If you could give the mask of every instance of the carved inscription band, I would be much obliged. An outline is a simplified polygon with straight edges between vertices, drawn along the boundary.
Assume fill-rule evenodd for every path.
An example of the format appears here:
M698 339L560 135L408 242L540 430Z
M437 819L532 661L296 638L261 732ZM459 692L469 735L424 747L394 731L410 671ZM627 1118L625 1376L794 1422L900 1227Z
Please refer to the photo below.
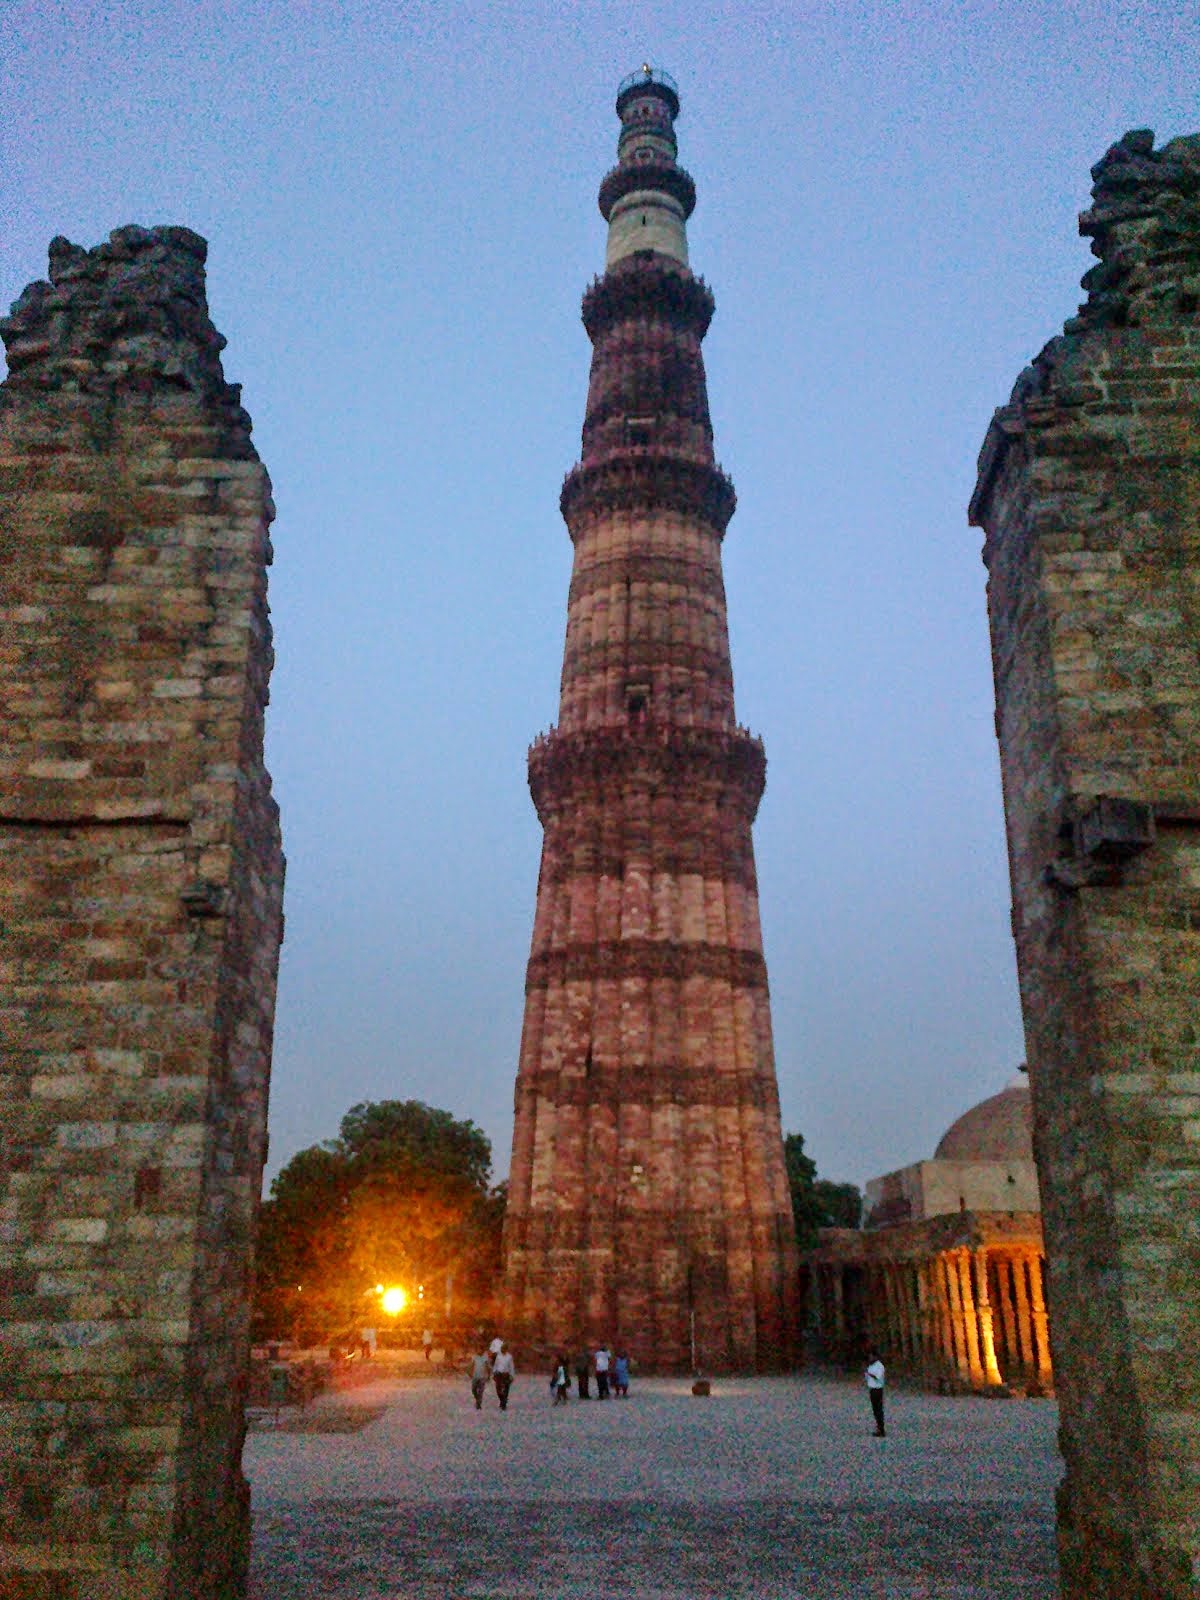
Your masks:
M673 1106L719 1109L746 1107L771 1110L777 1107L778 1096L772 1074L755 1067L738 1071L716 1069L710 1065L691 1067L675 1063L610 1067L593 1064L589 1070L561 1071L542 1069L519 1075L516 1093L552 1100L556 1105L589 1108L593 1106L632 1104L652 1110Z
M593 594L626 584L638 583L649 587L663 585L685 592L688 599L704 597L714 600L723 608L726 599L721 569L696 561L664 555L633 554L600 559L581 566L572 577L568 598L569 607Z
M738 988L768 989L765 959L759 951L702 943L629 939L577 945L532 954L527 967L526 991L572 981L670 978L680 980L704 977L725 980Z

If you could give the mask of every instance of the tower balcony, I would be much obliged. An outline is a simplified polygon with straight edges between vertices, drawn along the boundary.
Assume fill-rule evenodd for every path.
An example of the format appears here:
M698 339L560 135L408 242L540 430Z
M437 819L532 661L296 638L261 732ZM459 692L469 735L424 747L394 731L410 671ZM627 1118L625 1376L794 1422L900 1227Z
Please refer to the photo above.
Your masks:
M590 511L671 509L703 519L721 539L736 507L736 494L731 480L719 466L656 450L653 446L629 445L618 454L598 462L577 464L565 477L560 497L560 511L574 540L577 523Z
M661 317L675 325L691 330L702 340L707 331L715 308L714 296L704 279L672 259L647 252L624 257L602 276L595 277L583 295L581 317L592 341L615 322L641 316Z
M602 179L597 202L601 213L607 222L617 202L634 191L657 190L672 196L682 209L684 218L690 217L696 206L696 188L690 174L675 163L643 149L636 159L618 164Z
M528 752L528 779L535 807L544 826L551 815L588 795L594 796L633 785L651 790L709 792L716 803L735 805L752 822L765 787L766 757L762 739L740 726L728 729L692 727L650 721L565 732L553 727L537 737Z
M680 105L678 86L672 75L662 69L645 63L641 68L625 77L618 86L616 109L618 116L622 115L624 108L630 100L640 95L650 94L665 101L669 108L672 119L678 116Z

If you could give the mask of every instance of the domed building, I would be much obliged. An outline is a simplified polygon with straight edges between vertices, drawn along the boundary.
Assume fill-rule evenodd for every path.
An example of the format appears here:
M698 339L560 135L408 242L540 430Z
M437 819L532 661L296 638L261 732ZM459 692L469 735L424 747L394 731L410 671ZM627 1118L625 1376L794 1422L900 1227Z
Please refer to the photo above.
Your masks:
M958 1118L941 1138L934 1153L934 1160L998 1161L1032 1160L1032 1126L1031 1097L1024 1076L1018 1076L1001 1092L982 1101Z
M975 1210L1041 1213L1032 1146L1031 1096L1024 1075L1019 1075L1000 1092L971 1107L944 1132L932 1157L867 1182L866 1189L866 1228L871 1228L943 1214Z
M863 1230L826 1229L805 1262L811 1343L816 1359L855 1366L871 1344L878 1347L893 1370L935 1389L1046 1393L1053 1381L1044 1290L1044 1260L1037 1176L1032 1147L1030 1092L1023 1075L967 1111L945 1131L932 1156L867 1182Z

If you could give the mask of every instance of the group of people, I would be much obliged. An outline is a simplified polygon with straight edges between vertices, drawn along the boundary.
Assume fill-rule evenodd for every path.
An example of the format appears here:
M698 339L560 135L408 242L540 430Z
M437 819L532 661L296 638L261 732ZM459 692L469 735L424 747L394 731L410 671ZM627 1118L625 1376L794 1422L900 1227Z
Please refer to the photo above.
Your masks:
M614 1357L608 1346L602 1345L594 1351L584 1350L574 1359L573 1368L579 1400L589 1399L591 1380L594 1375L597 1399L626 1398L629 1391L630 1364L628 1355L622 1350ZM486 1348L482 1348L472 1357L470 1380L475 1409L481 1410L489 1381L495 1386L500 1410L507 1410L509 1394L515 1374L514 1359L504 1340L497 1335ZM877 1350L871 1349L865 1373L865 1381L875 1423L876 1436L885 1437L884 1404L885 1366ZM553 1405L565 1405L569 1397L571 1366L566 1355L561 1353L556 1356L550 1378Z
M480 1410L489 1381L494 1384L500 1409L507 1410L509 1394L515 1374L514 1359L505 1342L497 1335L486 1349L481 1349L473 1356L470 1371L470 1380L475 1409Z
M614 1357L608 1346L601 1346L594 1351L582 1350L575 1360L573 1366L579 1400L589 1399L591 1379L595 1377L597 1398L602 1400L612 1397L624 1398L628 1396L630 1367L629 1357L623 1350ZM566 1355L560 1353L556 1358L550 1381L554 1404L566 1404L569 1395L570 1383L570 1366Z
M554 1405L565 1404L569 1397L571 1373L573 1369L579 1399L590 1399L591 1381L594 1376L597 1399L626 1398L629 1392L630 1360L624 1350L614 1355L605 1344L593 1351L583 1350L571 1364L564 1353L556 1357L550 1377L550 1386ZM497 1335L484 1349L482 1345L472 1357L469 1369L470 1385L475 1408L480 1411L489 1383L495 1387L499 1408L507 1411L510 1390L515 1374L514 1359L505 1341Z

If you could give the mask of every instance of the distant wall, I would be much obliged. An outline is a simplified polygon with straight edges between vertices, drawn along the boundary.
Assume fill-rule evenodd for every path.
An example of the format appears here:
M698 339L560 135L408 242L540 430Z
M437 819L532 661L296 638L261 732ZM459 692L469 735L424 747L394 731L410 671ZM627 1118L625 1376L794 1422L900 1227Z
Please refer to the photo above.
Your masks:
M54 240L48 282L30 285L1 326L11 371L0 392L0 1042L5 1139L0 1176L5 1225L0 1241L0 1484L6 1509L0 1553L9 1593L66 1600L222 1600L241 1593L248 1546L248 1493L240 1472L253 1240L263 1159L283 876L278 817L262 759L263 716L272 657L266 598L271 492L235 388L226 385L204 295L204 241L185 229L122 229L91 252Z
M1027 370L988 430L971 516L983 529L1019 972L1034 1111L1066 1478L1060 1492L1059 1530L1064 1600L1179 1600L1196 1595L1200 1568L1200 1233L1200 1073L1196 1048L1200 994L1200 173L1200 138L1177 140L1156 152L1150 133L1128 134L1094 169L1094 206L1080 221L1100 262L1083 279L1088 301Z
M1036 1165L1033 1161L977 1162L936 1159L915 1163L867 1182L865 1212L868 1225L892 1223L965 1210L1037 1212L1040 1206Z

